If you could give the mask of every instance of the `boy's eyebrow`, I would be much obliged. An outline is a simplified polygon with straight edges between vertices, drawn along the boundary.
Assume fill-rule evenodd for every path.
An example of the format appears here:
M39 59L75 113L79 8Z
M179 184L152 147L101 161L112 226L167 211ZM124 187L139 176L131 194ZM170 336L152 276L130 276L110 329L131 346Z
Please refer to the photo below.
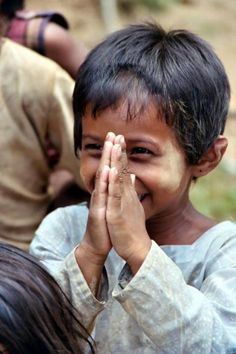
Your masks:
M160 145L156 139L142 137L140 138L133 137L133 138L131 137L125 140L133 143L143 143L155 146L156 147L160 147Z
M92 139L98 141L102 140L101 139L99 136L92 134L82 134L82 139L86 139L87 138Z
M128 137L130 138L126 139L132 142L142 142L155 144L155 141L153 139L141 137L140 138L134 137Z
M155 147L160 148L160 144L156 141L156 139L141 137L140 138L136 137L130 137L125 139L127 141L125 142L130 142L134 144L136 143L138 144L143 143L155 146ZM82 139L86 139L86 138L95 140L100 142L101 140L101 139L98 135L94 134L82 134Z

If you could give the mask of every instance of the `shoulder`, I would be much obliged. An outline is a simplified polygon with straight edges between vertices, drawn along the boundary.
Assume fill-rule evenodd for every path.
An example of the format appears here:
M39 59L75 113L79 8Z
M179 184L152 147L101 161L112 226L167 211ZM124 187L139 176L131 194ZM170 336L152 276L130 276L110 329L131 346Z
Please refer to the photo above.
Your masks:
M36 231L35 236L30 247L30 252L41 259L42 255L45 257L50 254L65 256L80 242L84 235L86 228L88 213L88 209L85 203L81 203L81 204L57 209L49 214L45 217Z
M234 260L236 252L236 223L229 221L223 221L210 228L203 234L191 245L187 245L161 246L162 250L177 264L184 274L192 274L193 269L199 271L199 270L207 272L222 266L227 266L231 267L235 262Z
M202 254L202 261L204 258L204 262L206 262L208 271L205 273L210 273L218 269L229 268L235 268L236 240L236 223L229 221L223 221L216 225L212 228L207 231L196 243L195 253Z
M222 221L211 228L200 237L196 242L196 244L206 243L210 243L211 247L217 249L223 247L226 243L233 242L231 241L236 242L236 223L231 221Z
M236 223L229 221L224 221L217 224L205 232L192 246L193 251L197 254L197 258L213 259L216 257L222 257L222 253L231 253L231 251L236 252Z
M71 231L75 229L81 229L86 225L88 216L88 209L86 203L81 203L81 204L69 206L57 209L52 212L45 217L38 229L37 233L44 229L53 228L62 229L66 229Z
M65 215L68 219L72 219L73 220L75 218L80 220L81 219L88 216L88 207L86 202L82 202L82 203L74 205L67 206L65 207L59 208L52 212L51 214L52 218L55 212L55 214Z
M45 97L53 91L55 91L55 86L59 86L60 90L67 91L69 96L73 93L74 81L67 72L51 59L44 57L33 51L6 38L4 38L1 48L1 60L0 65L3 72L8 72L13 80L21 80L21 89L25 90L30 94L29 90L37 91L37 95Z
M53 61L40 55L34 51L15 42L9 39L4 38L2 46L1 55L1 60L5 57L8 61L10 65L20 65L20 69L27 71L27 72L38 73L38 71L46 70L46 72L51 72L55 74L58 70L60 71L64 71ZM40 78L43 79L43 77Z

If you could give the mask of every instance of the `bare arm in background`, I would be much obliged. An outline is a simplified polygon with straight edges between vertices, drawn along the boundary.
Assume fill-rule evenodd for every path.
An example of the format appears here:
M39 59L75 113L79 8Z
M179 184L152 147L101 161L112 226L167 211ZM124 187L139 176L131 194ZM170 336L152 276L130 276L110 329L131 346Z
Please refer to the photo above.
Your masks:
M45 29L45 46L46 56L55 61L61 66L74 78L75 78L79 67L82 63L88 53L88 50L82 42L73 38L69 31L54 23L50 22Z

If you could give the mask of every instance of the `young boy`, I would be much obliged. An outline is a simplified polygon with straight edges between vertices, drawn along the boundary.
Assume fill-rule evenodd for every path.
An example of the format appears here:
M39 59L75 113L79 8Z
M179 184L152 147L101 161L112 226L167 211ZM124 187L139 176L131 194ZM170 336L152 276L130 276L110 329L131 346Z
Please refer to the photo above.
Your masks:
M131 26L111 35L93 50L81 68L74 92L75 136L75 150L80 156L81 175L88 191L92 194L89 209L85 204L59 209L47 217L40 227L30 251L44 262L73 299L88 327L95 323L94 333L99 353L187 353L236 353L236 347L236 225L228 221L219 223L199 213L189 202L189 190L192 182L211 171L219 164L227 146L227 140L223 135L230 95L229 83L221 62L208 44L197 36L187 31L177 30L166 33L162 28L153 24Z

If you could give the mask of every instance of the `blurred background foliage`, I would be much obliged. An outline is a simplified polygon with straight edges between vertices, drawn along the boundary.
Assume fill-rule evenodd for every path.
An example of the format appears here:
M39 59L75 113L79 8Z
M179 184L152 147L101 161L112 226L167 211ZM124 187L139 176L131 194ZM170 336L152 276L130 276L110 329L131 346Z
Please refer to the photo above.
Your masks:
M192 186L191 191L191 199L196 208L205 214L210 216L220 221L225 219L232 220L236 220L236 176L232 175L226 171L222 164L217 169L212 172L207 176L201 178Z
M177 0L118 0L118 4L122 9L132 8L138 5L144 6L150 9L155 10L164 10L175 1L179 1Z

